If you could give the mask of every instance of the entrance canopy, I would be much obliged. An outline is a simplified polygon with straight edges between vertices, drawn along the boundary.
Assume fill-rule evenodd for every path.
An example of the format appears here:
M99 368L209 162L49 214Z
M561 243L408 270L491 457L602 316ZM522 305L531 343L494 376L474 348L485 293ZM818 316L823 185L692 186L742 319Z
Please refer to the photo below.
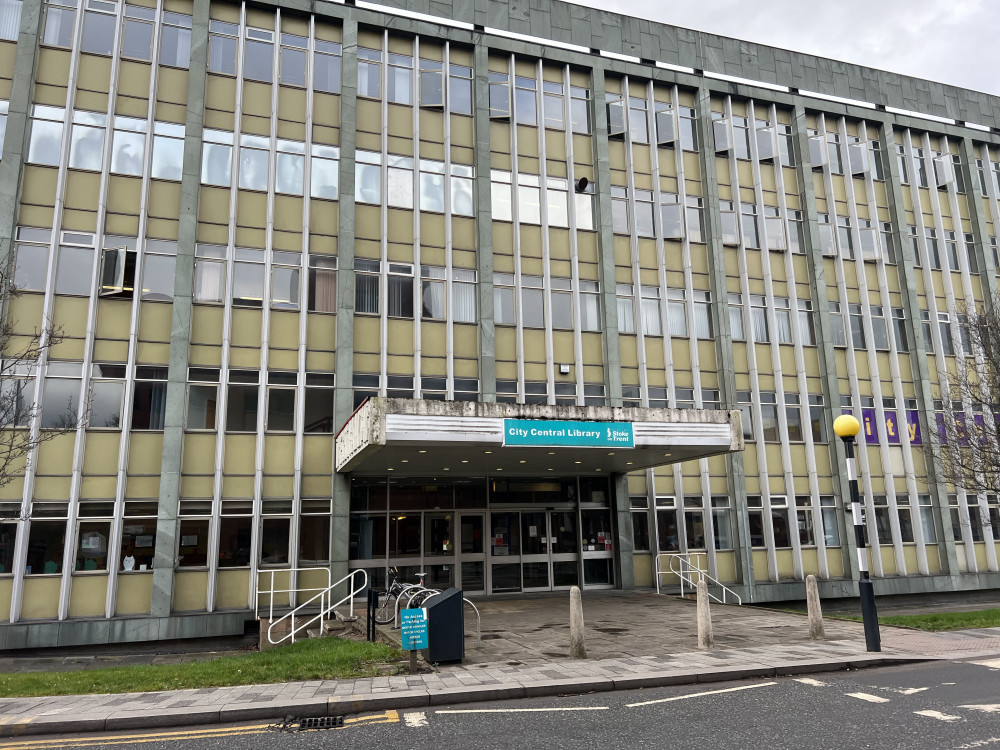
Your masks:
M351 417L336 437L336 471L364 476L449 474L453 476L512 476L591 475L625 472L743 450L740 411L558 406L377 398L368 399Z

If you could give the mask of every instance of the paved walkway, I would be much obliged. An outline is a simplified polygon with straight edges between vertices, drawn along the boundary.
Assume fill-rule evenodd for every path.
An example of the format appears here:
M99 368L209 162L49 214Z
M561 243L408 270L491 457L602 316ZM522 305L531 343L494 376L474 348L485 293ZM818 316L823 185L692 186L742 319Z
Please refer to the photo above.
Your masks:
M468 649L466 664L443 667L429 674L129 694L0 699L0 736L97 731L277 719L288 716L332 716L376 710L697 683L865 667L927 659L994 657L1000 654L1000 628L936 634L882 627L883 653L866 654L861 623L826 621L829 641L808 642L804 616L734 607L713 607L716 650L694 651L693 605L652 595L610 593L603 595L588 594L584 602L589 660L565 659L567 634L558 621L565 602L558 598L505 600L484 603L484 636L483 646Z

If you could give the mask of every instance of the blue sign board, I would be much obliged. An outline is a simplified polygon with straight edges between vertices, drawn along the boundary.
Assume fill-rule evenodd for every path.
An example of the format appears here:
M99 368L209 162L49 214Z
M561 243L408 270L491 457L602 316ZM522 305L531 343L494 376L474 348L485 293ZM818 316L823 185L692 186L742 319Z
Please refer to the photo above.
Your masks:
M401 635L402 647L405 651L428 649L428 627L426 610L421 608L404 609L400 612L401 620Z
M516 446L634 448L633 424L624 422L601 422L504 419L504 446Z

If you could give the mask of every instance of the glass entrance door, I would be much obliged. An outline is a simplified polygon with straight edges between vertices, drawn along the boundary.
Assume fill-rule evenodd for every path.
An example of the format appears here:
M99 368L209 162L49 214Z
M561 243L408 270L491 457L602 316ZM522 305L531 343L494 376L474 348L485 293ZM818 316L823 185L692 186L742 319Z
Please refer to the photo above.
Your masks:
M465 591L470 592L485 592L485 540L484 536L485 516L481 513L461 513L459 517L458 557L460 581L457 585Z
M550 565L550 535L548 525L547 511L521 512L521 525L522 555L521 559L522 585L524 591L551 590Z
M559 510L537 511L521 511L521 557L522 591L535 591L564 589L579 584L579 541L576 510Z
M489 516L490 520L490 591L495 593L521 592L521 577L520 514L515 511L505 511L503 512L491 512Z

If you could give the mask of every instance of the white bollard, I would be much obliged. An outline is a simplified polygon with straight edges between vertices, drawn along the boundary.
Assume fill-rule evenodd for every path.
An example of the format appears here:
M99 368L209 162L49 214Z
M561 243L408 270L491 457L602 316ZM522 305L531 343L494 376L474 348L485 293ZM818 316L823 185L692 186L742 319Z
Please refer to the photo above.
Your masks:
M806 594L808 614L809 632L811 640L825 640L826 637L823 622L822 612L816 577L813 575L806 576Z
M587 659L586 651L581 589L577 586L573 586L570 591L570 657L576 659Z
M711 649L714 644L714 638L707 584L703 579L697 582L697 615L698 649Z

